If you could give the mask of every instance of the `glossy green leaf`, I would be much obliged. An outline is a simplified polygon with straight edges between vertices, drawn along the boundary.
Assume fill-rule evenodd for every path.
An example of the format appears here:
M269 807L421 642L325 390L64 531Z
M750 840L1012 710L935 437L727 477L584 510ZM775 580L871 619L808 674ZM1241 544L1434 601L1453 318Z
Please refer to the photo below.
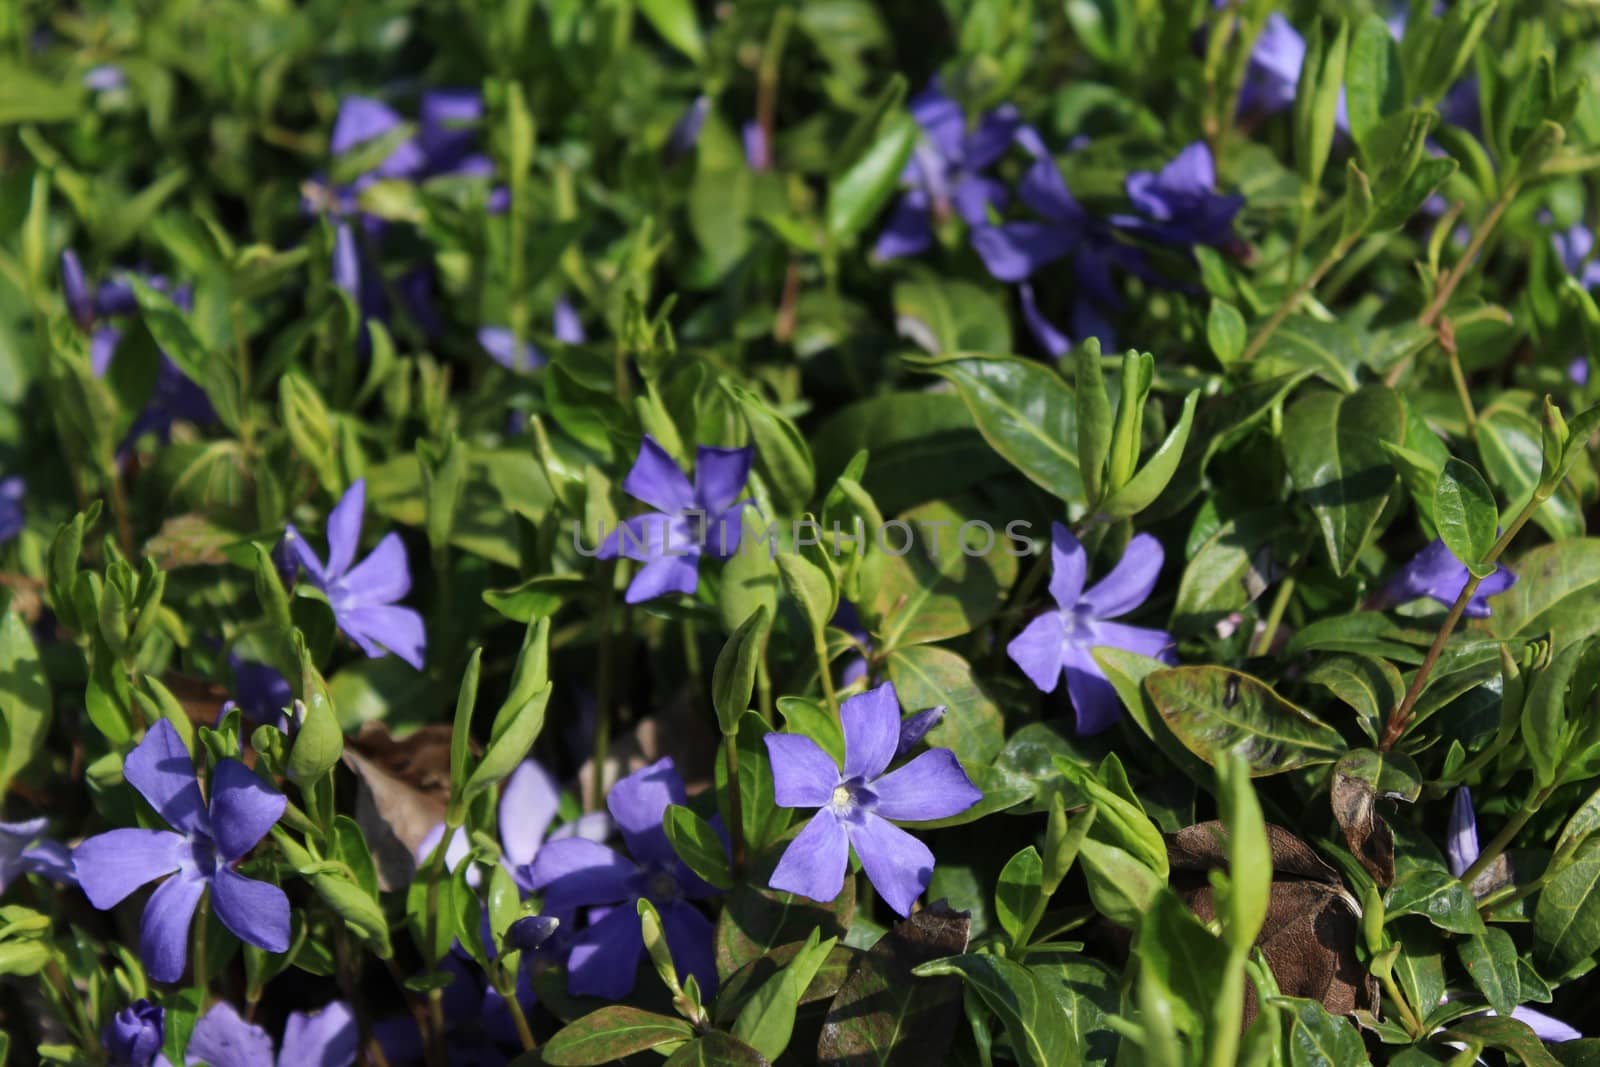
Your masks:
M48 678L28 626L17 612L8 610L0 618L0 795L8 783L39 753L46 739L53 716L53 702Z
M919 976L959 976L1002 1021L1018 1062L1033 1067L1050 1067L1062 1063L1069 1041L1066 1016L1061 1004L1045 985L1023 966L1002 957L981 955L961 955L924 964L913 970Z
M734 882L726 847L712 826L688 808L675 804L669 804L663 819L663 828L670 844L681 860L696 874L711 885L723 890L732 889Z
M1389 499L1395 477L1381 442L1402 443L1405 431L1405 414L1394 392L1382 386L1368 386L1350 395L1324 391L1303 397L1286 412L1285 423L1294 429L1283 437L1284 452L1292 479L1301 499L1315 514L1331 564L1339 575L1347 573L1376 532L1376 524Z
M1534 960L1545 975L1561 976L1581 966L1600 946L1600 838L1591 837L1583 842L1570 862L1548 879L1540 893L1534 914Z
M893 195L901 173L920 135L918 126L908 115L890 120L866 149L831 185L827 198L826 229L835 242L847 241L860 232Z
M691 1040L696 1034L686 1021L622 1004L614 1004L603 1007L568 1024L550 1038L542 1047L543 1061L553 1067L584 1067L612 1063L627 1056L661 1046Z
M1347 746L1337 731L1286 700L1264 683L1248 675L1215 666L1195 666L1156 671L1145 677L1144 688L1173 734L1195 755L1213 765L1222 752L1236 752L1246 760L1252 777L1262 777L1337 759Z
M1439 473L1434 492L1433 517L1440 537L1453 554L1480 577L1486 577L1495 568L1483 565L1497 539L1499 519L1493 496L1481 474L1468 463L1451 458Z

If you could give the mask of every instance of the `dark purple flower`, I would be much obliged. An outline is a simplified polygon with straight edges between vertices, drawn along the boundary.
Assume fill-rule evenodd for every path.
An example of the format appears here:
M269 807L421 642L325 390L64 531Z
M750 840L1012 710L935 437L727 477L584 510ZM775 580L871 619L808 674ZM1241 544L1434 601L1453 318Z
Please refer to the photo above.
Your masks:
M25 515L23 504L26 491L26 483L21 476L14 475L0 480L0 546L18 537L25 525Z
M427 173L434 175L464 171L473 175L492 176L493 166L489 158L473 151L484 114L484 105L481 95L473 89L448 88L424 91L419 104L419 130L417 139Z
M946 713L946 706L939 705L907 716L902 720L895 755L897 759L907 756L921 742L928 732L942 721Z
M964 811L983 798L949 749L931 749L892 772L884 774L897 752L902 728L900 706L892 682L845 700L839 711L846 745L843 770L813 739L800 734L770 733L764 737L772 765L776 803L782 807L819 809L785 851L769 880L770 887L821 901L833 901L841 891L852 848L880 897L898 914L907 915L930 881L935 859L925 845L889 820L916 822L946 818Z
M275 1054L272 1039L264 1029L245 1021L230 1004L219 1000L197 1021L186 1049L186 1064L206 1063L212 1067L347 1067L356 1060L359 1034L355 1016L348 1004L335 1000L317 1013L291 1012L286 1023L281 1050Z
M935 224L956 213L971 227L986 225L989 207L1003 208L1009 197L1003 181L983 173L1007 152L1023 125L1016 109L1008 104L984 114L970 131L960 105L943 93L936 78L910 101L910 109L922 135L900 179L909 190L897 202L874 248L874 257L886 260L920 253L933 243Z
M575 937L568 961L568 990L573 995L620 999L632 991L644 947L636 901L647 897L660 913L665 935L681 977L693 974L708 999L714 992L717 977L712 954L712 924L691 902L717 893L677 858L661 825L668 804L686 804L685 787L669 756L618 781L607 796L607 807L628 848L630 858L590 840L576 836L546 842L533 859L527 878L532 888L543 893L543 910L558 914L582 907L605 908L603 914L591 913L592 924Z
M603 541L596 554L601 558L624 557L646 563L631 581L625 597L627 603L637 603L672 592L693 593L698 585L698 568L701 555L723 560L738 551L742 529L740 515L744 504L738 501L748 478L753 455L752 448L698 447L693 486L668 453L647 434L634 464L622 486L629 495L657 510L626 520Z
M70 852L58 842L44 839L44 834L49 822L45 817L15 823L0 822L0 894L17 878L26 874L35 874L68 884L75 882Z
M1304 39L1283 14L1274 11L1268 17L1252 49L1240 98L1240 110L1268 114L1284 110L1293 105L1306 51Z
M143 884L174 874L157 887L144 908L140 934L140 954L153 980L176 983L184 973L190 921L202 895L209 888L213 912L241 940L271 952L286 952L289 941L289 903L279 887L239 875L233 868L277 822L287 804L284 797L237 760L225 759L216 764L209 807L204 802L191 758L175 728L165 719L158 721L124 760L124 777L177 832L131 828L113 830L84 840L72 854L78 880L94 907L104 910L115 906Z
M1087 557L1083 547L1063 524L1052 524L1052 575L1048 589L1057 606L1037 617L1007 645L1007 654L1042 692L1053 692L1064 673L1080 733L1086 735L1101 732L1115 723L1122 713L1119 698L1091 654L1093 647L1109 646L1172 662L1173 639L1167 632L1110 621L1138 608L1152 592L1165 557L1160 543L1149 534L1136 534L1111 572L1085 591Z
M703 94L696 97L690 106L676 122L669 133L664 150L668 161L674 161L688 154L697 145L699 137L710 110L711 101L709 96Z
M330 152L336 157L345 155L390 134L402 125L403 121L399 114L383 102L353 94L341 100L330 138ZM400 142L362 178L369 180L384 178L401 178L413 176L423 168L425 155L414 139L409 138Z
M1130 173L1125 180L1126 193L1135 207L1144 217L1122 216L1114 220L1131 230L1146 233L1167 243L1187 246L1197 244L1224 245L1233 239L1233 221L1245 200L1239 195L1224 196L1214 192L1215 173L1211 151L1204 141L1195 141L1158 172L1141 171Z
M866 655L870 653L872 646L869 634L861 620L856 605L842 598L829 625L844 632L851 637L856 647L861 650L862 654L852 656L845 661L841 676L842 685L847 686L867 676L869 665Z
M117 1012L101 1031L101 1044L115 1067L149 1067L161 1049L164 1039L164 1009L145 999L139 999Z
M266 664L242 659L234 655L229 655L229 664L233 674L237 705L246 719L259 724L278 724L283 720L285 711L293 702L293 693L289 682L274 668Z
M1018 185L1018 199L1041 219L1009 221L997 226L975 227L971 241L992 277L1010 283L1024 283L1041 269L1062 258L1070 258L1075 282L1072 311L1073 332L1080 340L1094 335L1108 346L1113 342L1106 314L1122 304L1112 278L1112 266L1143 273L1143 261L1136 250L1118 240L1111 226L1089 215L1070 193L1054 160L1041 151ZM1019 285L1025 320L1041 345L1057 357L1064 353L1071 343L1039 313L1032 286Z
M292 524L286 528L285 536L311 580L326 595L340 629L360 646L369 658L377 658L390 651L418 670L423 668L426 639L422 617L414 610L396 603L410 591L411 579L405 546L396 532L387 533L369 556L355 565L364 513L365 481L360 479L353 483L330 513L327 526L329 553L326 566Z
M540 949L554 936L561 923L556 918L544 915L533 915L518 919L507 928L504 938L505 949L531 952Z
M1399 604L1425 597L1433 599L1447 607L1452 606L1470 578L1470 571L1445 545L1441 539L1436 539L1405 565L1389 582L1381 595L1382 602ZM1518 579L1505 565L1498 565L1494 573L1481 581L1465 608L1466 617L1485 618L1491 614L1487 599L1508 590Z

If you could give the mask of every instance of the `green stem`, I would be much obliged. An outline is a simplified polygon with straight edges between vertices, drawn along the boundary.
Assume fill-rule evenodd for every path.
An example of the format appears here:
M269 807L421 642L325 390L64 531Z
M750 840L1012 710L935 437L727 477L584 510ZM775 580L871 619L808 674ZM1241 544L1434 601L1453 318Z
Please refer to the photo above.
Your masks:
M438 940L440 882L446 871L445 857L449 843L460 824L447 815L443 835L428 860L425 876L427 883L427 904L426 943L423 947L425 957L430 967L436 966L438 961L432 955ZM445 1020L443 1011L442 990L434 988L428 992L429 1033L428 1049L430 1063L448 1064L448 1052L445 1039Z
M1443 319L1439 324L1439 343L1447 358L1447 363L1460 406L1467 426L1468 436L1472 438L1476 437L1478 418L1459 359L1458 350L1454 338L1454 332L1449 319Z
M1288 603L1292 596L1296 583L1295 577L1291 575L1286 577L1279 586L1269 610L1263 629L1256 637L1249 655L1256 657L1266 655L1270 650L1282 621Z
M515 976L513 974L510 980L499 992L511 1015L523 1048L527 1051L535 1051L539 1044L533 1034L530 1024L517 996Z
M761 655L757 663L757 686L759 705L762 716L769 727L775 725L773 689L766 654L766 647L764 642Z
M1436 324L1456 289L1476 263L1484 245L1520 189L1520 184L1511 181L1503 190L1480 225L1474 232L1461 258L1445 276L1433 299L1418 318L1419 325L1430 327Z
M1214 1004L1214 1023L1207 1061L1210 1067L1231 1067L1238 1062L1238 1057L1244 1004L1245 964L1248 958L1249 946L1229 950L1229 957Z
M193 965L195 986L200 992L202 1009L206 1006L209 996L208 990L209 978L207 963L207 943L206 932L209 915L209 896L202 896L196 912L196 920L194 924Z
M1240 362L1249 362L1258 354L1283 322L1331 269L1344 258L1362 236L1362 231L1358 230L1339 240L1304 280L1298 284L1280 304L1244 350L1240 357Z
M1422 1036L1424 1028L1414 1011L1395 982L1391 973L1385 973L1380 979L1384 989L1399 1011L1408 1033L1415 1037Z
M831 676L831 665L826 645L826 636L825 629L819 629L813 633L814 649L818 664L822 689L826 703L836 717L839 712L839 705L833 680Z
M612 615L615 596L615 562L604 565L601 572L602 596L596 682L596 717L593 740L591 789L586 808L592 811L602 810L604 801L604 770L610 746L612 707L614 700L614 641Z
M1460 881L1469 888L1476 880L1512 843L1555 790L1554 784L1544 788L1529 798L1483 849L1478 857L1460 877Z
M737 734L729 733L723 736L727 775L727 785L733 874L736 879L741 876L744 868L746 848L744 830L737 739Z
M691 715L697 715L700 710L702 696L705 690L705 683L699 649L692 620L686 617L682 621L681 633L684 651L685 667L689 682L688 709Z

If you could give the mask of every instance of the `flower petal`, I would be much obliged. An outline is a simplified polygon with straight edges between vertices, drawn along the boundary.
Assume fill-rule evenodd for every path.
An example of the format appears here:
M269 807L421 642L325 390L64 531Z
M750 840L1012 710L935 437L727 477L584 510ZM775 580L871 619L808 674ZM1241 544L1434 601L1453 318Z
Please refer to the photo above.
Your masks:
M1459 879L1479 857L1480 849L1475 812L1469 787L1462 786L1456 792L1447 825L1446 851L1450 873Z
M632 882L638 871L637 865L612 849L581 837L571 837L548 842L540 849L528 869L528 884L531 890L544 893L544 911L552 913L564 912L577 907L613 903L627 899L633 895Z
M580 314L574 306L564 298L559 298L555 303L553 310L553 329L555 338L562 343L572 345L583 344L587 339Z
M339 578L349 570L358 547L363 520L366 495L365 479L357 479L346 491L331 511L327 519L328 558L326 572L330 580Z
M1076 606L1082 596L1087 567L1087 558L1084 548L1067 526L1055 521L1052 525L1051 555L1052 571L1049 588L1052 597L1060 608L1067 611Z
M330 152L337 157L368 141L387 134L401 124L400 116L385 104L370 98L353 95L341 99L330 140Z
M878 798L873 813L883 818L900 821L925 821L950 817L968 809L982 799L983 793L974 786L955 754L949 749L939 748L927 751L873 783L871 788Z
M229 863L237 861L261 840L282 815L287 803L286 798L237 760L225 759L218 763L212 782L211 823L221 857Z
M269 883L248 878L229 868L220 868L212 882L212 906L223 925L245 942L271 952L285 952L289 947L290 913L288 898L281 888Z
M623 484L624 492L661 512L676 513L694 507L694 491L687 477L668 453L651 436L647 435L642 440L639 453Z
M934 865L934 856L924 844L907 832L872 813L866 813L862 820L845 823L849 838L866 874L879 895L894 911L903 916L908 915L917 898L927 889Z
M423 669L426 646L426 634L421 616L412 609L394 605L375 605L349 609L336 613L336 619L341 630L351 637L370 658L379 658L388 650L417 670Z
M645 564L633 578L625 595L625 601L630 604L642 603L660 596L674 593L693 594L698 586L698 553L664 556Z
M709 919L692 904L682 899L667 904L660 913L663 929L680 982L693 974L707 1000L714 995L717 985L717 974L713 949L713 927Z
M532 862L558 810L560 790L554 778L534 759L525 759L515 768L503 787L498 808L501 843L506 860L515 867Z
M189 833L210 831L205 807L190 754L172 724L164 718L156 722L124 760L124 778L141 794L170 826Z
M1071 339L1046 318L1038 307L1032 284L1020 283L1017 287L1025 323L1036 340L1052 358L1061 358L1073 348Z
M626 997L633 989L644 948L640 920L632 907L617 907L578 935L568 958L568 992L575 996L594 996L615 1001Z
M671 757L666 757L619 780L607 794L607 806L634 859L638 861L671 862L676 855L666 837L661 821L669 804L684 805L687 799L684 784Z
M147 902L141 919L139 952L151 979L161 982L177 982L182 978L186 964L189 927L196 907L206 887L206 882L197 876L179 876L167 880L156 889Z
M1171 659L1175 642L1171 635L1164 631L1112 622L1097 622L1095 626L1095 637L1089 647L1114 647L1165 661Z
M821 807L829 803L833 792L841 780L839 769L833 759L810 737L798 734L768 733L764 738L772 769L775 802L782 807L794 808Z
M1141 533L1132 539L1116 566L1083 594L1080 602L1089 607L1096 619L1115 618L1136 608L1147 599L1154 587L1164 561L1164 552L1159 541L1151 535Z
M225 1001L219 1001L210 1008L195 1025L186 1048L186 1058L207 1064L211 1067L272 1067L275 1061L273 1041L264 1029L244 1021L233 1007Z
M1063 660L1068 690L1075 711L1078 734L1085 736L1100 733L1114 725L1122 716L1122 705L1115 691L1086 647L1070 644L1065 646Z
M753 447L725 448L702 446L697 449L694 488L696 505L711 515L718 515L727 510L744 490L748 478L753 457Z
M1574 1027L1560 1020L1525 1006L1518 1006L1513 1010L1511 1017L1526 1024L1542 1041L1555 1043L1578 1040L1584 1035Z
M933 244L934 237L931 210L926 195L919 190L914 190L901 196L896 202L874 246L872 257L880 262L919 254Z
M870 780L883 773L892 759L898 744L901 712L895 688L891 682L846 699L840 709L845 745L844 777Z
M849 854L849 838L843 825L831 808L823 808L814 814L805 827L788 845L768 881L769 887L823 902L832 902L842 890Z
M973 229L970 240L991 275L1000 281L1017 282L1024 280L1043 267L1067 254L1078 241L1078 234L1058 224L1031 222L1013 222L998 226L984 226Z
M1057 610L1049 610L1039 615L1007 645L1007 655L1024 672L1037 688L1044 692L1053 692L1059 683L1062 670L1065 641L1065 627L1061 612Z
M546 360L536 347L528 341L518 343L512 331L506 327L484 326L477 331L477 339L479 344L491 358L508 370L520 373L531 371L544 365Z
M278 1063L283 1067L347 1067L357 1058L359 1031L354 1014L349 1005L342 1001L333 1001L314 1015L296 1011L290 1014L286 1023Z
M327 584L326 572L322 562L308 542L293 525L286 526L282 544L289 550L308 574L314 584L321 588Z
M80 885L94 907L103 910L113 907L142 885L179 869L188 855L187 840L182 834L152 829L126 828L114 830L88 838L77 846L72 855L74 871Z
M337 585L341 593L339 606L362 607L391 604L401 599L411 590L411 579L405 546L398 533L390 532L382 538L372 552L358 565L343 576ZM330 554L329 573L338 577L333 570L334 562Z
M1018 185L1018 196L1026 206L1046 218L1069 227L1079 225L1087 219L1086 213L1070 192L1054 159L1046 154L1028 167Z

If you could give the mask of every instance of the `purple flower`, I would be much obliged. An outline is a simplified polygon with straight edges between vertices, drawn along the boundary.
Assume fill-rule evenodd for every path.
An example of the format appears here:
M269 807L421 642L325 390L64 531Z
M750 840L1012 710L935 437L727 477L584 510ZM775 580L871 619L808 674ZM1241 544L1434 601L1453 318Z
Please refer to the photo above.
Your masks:
M1214 192L1215 172L1211 151L1204 141L1195 141L1158 172L1141 171L1130 173L1125 180L1126 193L1137 210L1145 217L1122 216L1114 220L1132 230L1144 232L1164 242L1179 245L1222 245L1232 240L1233 220L1244 203L1242 195L1223 196Z
M263 663L248 661L230 654L229 663L233 674L238 706L245 718L254 723L278 725L283 719L284 712L294 701L291 685L275 668Z
M1389 582L1381 594L1381 601L1393 604L1405 603L1424 597L1431 598L1448 607L1453 605L1470 578L1470 572L1445 545L1441 539L1436 539L1405 565ZM1483 618L1491 614L1487 599L1504 592L1516 583L1517 577L1503 565L1498 565L1494 573L1481 581L1465 608L1466 617Z
M0 546L18 537L26 523L23 502L26 490L26 483L22 477L14 475L0 480Z
M750 169L759 173L768 171L772 168L771 150L766 131L758 121L747 121L741 128L742 143L746 162Z
M517 884L525 890L533 889L532 866L541 847L547 840L554 841L576 836L597 843L604 842L611 832L611 820L604 812L591 812L550 831L559 809L560 790L556 781L538 762L527 758L507 778L501 793L498 810L503 859Z
M202 895L209 887L212 909L225 927L244 941L271 952L286 952L289 941L289 903L279 887L239 875L233 868L275 824L286 807L286 799L237 760L224 759L215 766L209 808L204 802L191 758L175 728L164 719L157 722L124 761L124 777L177 832L131 828L113 830L84 840L72 854L78 880L92 904L103 911L115 906L140 886L174 873L151 894L141 921L140 954L153 980L176 983L184 973L190 921Z
M891 773L884 774L896 754L901 736L900 706L892 682L845 700L839 711L846 745L843 770L813 739L800 734L770 733L764 737L772 765L776 803L782 807L819 809L785 851L769 880L770 887L821 901L833 901L841 891L852 847L881 898L899 915L907 915L930 881L935 859L925 845L890 821L926 821L950 817L965 810L983 798L949 749L930 749Z
M1600 283L1600 261L1590 258L1594 248L1594 234L1585 226L1579 222L1568 229L1552 232L1551 239L1566 272L1576 278L1585 289L1591 289Z
M215 1067L345 1067L356 1060L359 1035L355 1016L348 1005L336 1000L317 1013L292 1012L286 1023L281 1050L274 1054L273 1040L263 1028L244 1021L232 1005L219 1000L197 1022L188 1043L185 1058L187 1064L205 1063Z
M693 486L668 453L647 434L634 464L622 486L628 494L657 510L626 520L603 541L596 554L605 560L621 555L645 564L630 582L625 598L630 605L669 593L693 593L698 585L698 566L702 554L723 560L738 551L742 529L740 515L744 503L737 503L749 475L753 452L751 448L698 447Z
M557 915L583 907L606 906L604 912L591 912L592 924L576 936L568 961L568 990L573 995L619 999L631 993L644 947L636 901L647 897L660 912L666 938L681 977L693 974L709 999L716 985L711 923L691 902L717 893L678 859L661 825L668 804L686 804L685 786L669 756L618 781L607 796L607 807L628 848L631 859L593 841L576 836L547 842L533 859L527 878L532 889L543 892L543 910Z
M49 822L45 817L22 822L8 823L0 822L0 894L18 877L27 874L35 874L68 884L75 882L70 852L58 842L42 839Z
M1070 193L1054 160L1041 151L1018 185L1018 198L1043 221L1021 220L974 228L971 241L992 277L1008 283L1022 283L1053 262L1070 256L1075 283L1072 312L1072 331L1080 339L1095 336L1108 346L1112 340L1106 313L1121 306L1121 298L1112 280L1112 266L1142 273L1144 264L1137 251L1117 240L1112 227L1088 214ZM1041 345L1057 357L1070 348L1070 342L1040 314L1031 286L1019 286L1025 320Z
M1263 114L1271 114L1287 109L1294 103L1307 49L1303 38L1283 14L1274 11L1268 17L1253 47L1240 97L1239 111ZM1346 92L1341 86L1335 115L1336 129L1349 132ZM1219 8L1226 0L1217 0ZM1391 34L1397 33L1391 22Z
M507 929L504 936L504 942L507 949L529 952L538 950L554 936L561 923L556 918L544 915L534 915L521 918L513 922Z
M1052 576L1048 587L1057 607L1038 616L1006 646L1010 657L1042 692L1053 692L1064 672L1081 735L1099 733L1114 724L1122 713L1119 698L1090 652L1094 647L1109 646L1172 662L1172 637L1164 631L1132 626L1111 621L1139 607L1152 592L1165 558L1160 543L1148 533L1135 536L1112 571L1085 591L1087 557L1083 547L1064 525L1052 524Z
M427 641L422 618L417 612L396 603L410 591L411 579L405 546L396 532L387 533L368 557L353 566L363 521L366 481L359 479L351 485L329 515L327 526L329 553L326 566L292 524L286 528L285 538L314 584L326 594L339 628L353 639L371 659L381 657L387 650L421 671Z
M145 999L139 999L117 1012L101 1031L101 1043L111 1062L118 1067L149 1067L161 1049L164 1039L164 1010Z
M664 153L669 162L678 160L695 148L710 110L711 101L709 96L702 94L697 96L690 106L676 122L669 133L666 143Z
M1481 853L1477 831L1476 818L1470 791L1465 785L1457 790L1448 821L1446 847L1448 866L1453 877L1460 878L1479 857Z
M982 172L1002 157L1022 129L1020 114L1008 104L985 114L969 132L961 106L942 92L937 78L910 101L910 112L923 133L900 179L908 189L895 206L874 248L874 257L885 260L921 253L933 243L935 224L957 213L970 227L985 225L989 206L1003 207L1009 197L1003 182Z
M117 91L125 87L127 83L125 72L115 64L101 64L87 70L82 78L83 86L93 92L100 93Z
M530 341L517 342L510 328L495 326L487 326L479 329L477 336L480 346L496 362L508 370L520 373L536 369L544 365L547 359ZM564 298L556 301L553 317L554 336L560 343L572 345L585 343L586 334L576 310Z
M852 638L854 643L864 654L852 656L845 661L840 680L845 687L851 685L856 681L867 677L869 664L865 654L870 653L872 648L870 636L861 620L856 605L842 598L829 625L846 633Z

